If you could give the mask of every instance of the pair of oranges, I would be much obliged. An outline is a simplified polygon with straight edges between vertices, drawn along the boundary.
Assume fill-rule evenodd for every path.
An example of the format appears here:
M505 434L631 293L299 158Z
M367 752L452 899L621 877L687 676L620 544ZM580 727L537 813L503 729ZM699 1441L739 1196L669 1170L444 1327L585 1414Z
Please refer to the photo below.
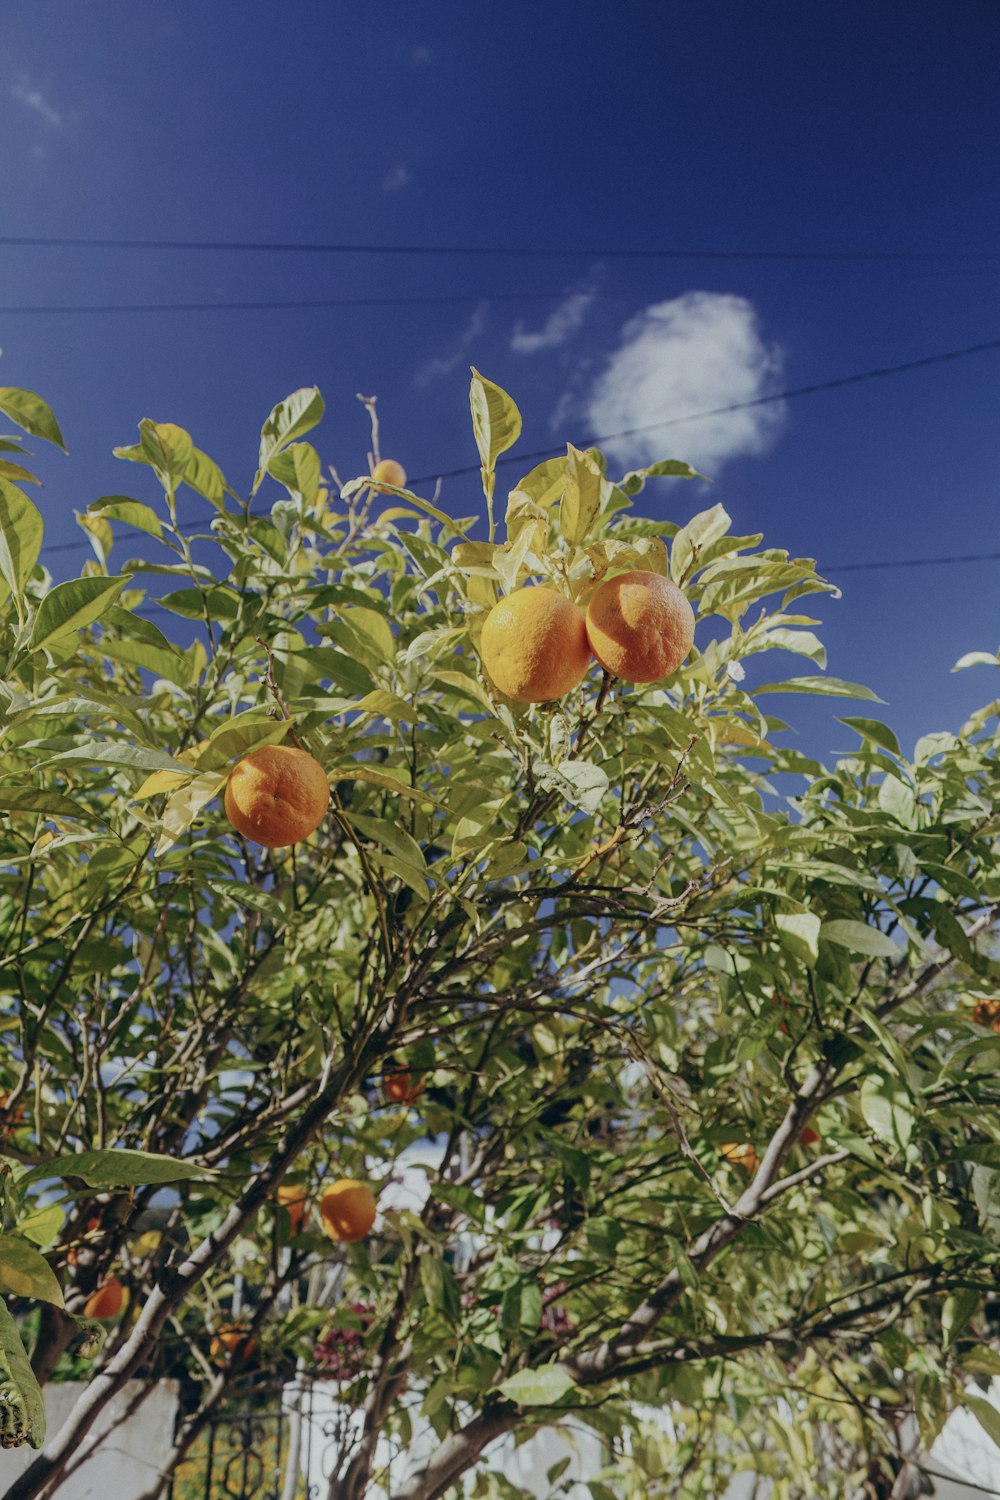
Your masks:
M323 1188L315 1205L322 1230L331 1240L350 1243L362 1240L371 1229L376 1216L376 1201L368 1186L356 1179L340 1179ZM284 1184L278 1187L276 1195L277 1203L289 1213L293 1235L299 1233L310 1208L304 1185Z
M680 666L693 645L695 615L684 593L668 578L650 571L635 570L612 577L595 590L586 611L548 585L528 586L501 600L489 612L482 628L480 651L485 668L497 688L509 698L526 703L548 702L561 697L581 683L594 657L609 673L636 684L665 680Z

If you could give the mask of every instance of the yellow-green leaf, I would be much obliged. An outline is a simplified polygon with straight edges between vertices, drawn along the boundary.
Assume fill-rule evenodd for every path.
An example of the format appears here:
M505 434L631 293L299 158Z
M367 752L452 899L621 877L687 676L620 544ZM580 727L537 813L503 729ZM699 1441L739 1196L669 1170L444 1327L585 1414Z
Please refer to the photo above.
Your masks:
M65 444L58 424L53 413L45 401L36 393L29 390L0 386L0 409L12 420L31 435L53 443L65 452Z
M37 651L66 637L99 619L131 580L129 575L114 576L84 577L57 585L43 599L36 616L29 644L29 650Z

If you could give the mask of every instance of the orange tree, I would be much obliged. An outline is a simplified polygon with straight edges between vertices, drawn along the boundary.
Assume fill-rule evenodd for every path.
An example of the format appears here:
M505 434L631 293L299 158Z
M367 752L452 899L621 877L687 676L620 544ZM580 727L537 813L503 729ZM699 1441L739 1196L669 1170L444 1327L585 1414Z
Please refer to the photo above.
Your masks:
M843 718L857 748L829 769L784 744L774 694L873 695L830 677L802 599L827 587L810 562L731 533L719 504L681 525L643 519L632 507L647 481L699 477L672 460L614 479L599 452L574 448L529 470L499 506L495 465L521 430L512 399L474 371L471 404L487 518L454 518L385 477L332 482L305 436L323 414L316 390L293 393L264 422L254 480L244 499L180 427L143 420L131 460L138 497L103 497L78 517L96 551L79 578L54 585L40 560L42 527L13 438L0 465L0 714L0 992L3 996L1 1314L3 1441L42 1443L41 1381L73 1373L87 1382L74 1413L7 1493L11 1500L41 1495L126 1380L182 1372L188 1403L173 1462L179 1462L242 1368L317 1370L356 1412L329 1488L336 1500L372 1493L387 1451L411 1456L396 1500L434 1500L474 1471L480 1497L518 1493L489 1463L494 1439L560 1423L593 1428L606 1443L607 1468L588 1479L592 1496L718 1495L736 1470L768 1475L776 1496L888 1495L917 1436L925 1445L960 1402L996 1436L997 1418L974 1384L1000 1369L991 1309L1000 1214L995 917L999 895L995 703L956 733L927 733L907 759L890 729L872 717ZM625 682L594 665L563 697L532 706L504 697L481 666L478 637L497 598L540 584L577 606L622 573L670 577L698 613L694 650L668 680ZM278 744L304 751L329 779L291 843L269 849L236 831L222 802L233 765ZM4 388L0 407L33 436L62 442L53 415L34 394ZM804 655L808 674L766 683L752 658L768 650ZM426 1190L405 1203L387 1191L419 1147ZM651 588L687 650L683 600ZM143 556L111 566L125 527L141 534ZM197 533L177 521L182 487L205 511ZM616 587L602 629L627 612L628 588ZM154 616L143 583L167 584Z

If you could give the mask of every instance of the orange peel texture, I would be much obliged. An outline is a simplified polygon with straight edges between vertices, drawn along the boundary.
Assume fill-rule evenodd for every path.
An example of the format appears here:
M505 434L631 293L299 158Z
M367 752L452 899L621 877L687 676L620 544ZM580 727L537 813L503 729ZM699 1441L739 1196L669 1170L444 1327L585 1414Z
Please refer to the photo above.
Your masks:
M688 655L693 643L695 616L686 595L668 578L649 571L631 571L615 576L599 586L589 603L586 619L587 636L593 653L604 669L627 682L646 683L662 680L672 675Z
M239 761L230 774L224 797L225 811L233 827L247 839L268 848L286 847L307 838L320 824L327 810L330 795L328 778L320 763L306 751L292 746L279 744L260 747Z
M353 1179L341 1179L326 1186L321 1193L317 1207L322 1229L331 1240L345 1242L356 1242L364 1238L372 1227L376 1214L376 1201L370 1190L363 1182Z
M557 700L575 688L583 679L591 662L584 615L576 604L552 588L542 585L525 587L502 599L491 609L483 625L480 643L481 659L490 678L502 693L518 702L535 703Z

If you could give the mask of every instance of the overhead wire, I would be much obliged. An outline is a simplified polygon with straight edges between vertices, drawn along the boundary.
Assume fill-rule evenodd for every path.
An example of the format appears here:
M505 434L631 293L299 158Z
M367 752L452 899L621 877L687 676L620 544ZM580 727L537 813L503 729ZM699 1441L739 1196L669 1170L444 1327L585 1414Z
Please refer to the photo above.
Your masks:
M1000 349L1000 338L887 366L877 367L821 382L815 382L705 411L678 416L590 439L585 445L598 447L609 442L695 421L888 377L989 351ZM849 563L826 569L829 573L891 568L909 568L1000 559L1000 553L985 552L951 556ZM479 472L479 464L469 464L447 471L418 476L409 482L413 485L435 483L440 479L462 477ZM495 466L557 456L562 448L550 447L523 453L501 455ZM71 542L49 546L45 550L48 554L86 549L90 544L83 538ZM181 530L192 531L205 522L185 523Z
M907 263L953 262L958 263L987 263L1000 261L1000 251L919 252L911 251L733 249L712 247L647 247L515 246L354 244L345 242L184 240L78 236L0 235L0 247L182 251L237 253L301 253L385 255L397 256L504 257L551 259L585 258L598 259L808 262Z

